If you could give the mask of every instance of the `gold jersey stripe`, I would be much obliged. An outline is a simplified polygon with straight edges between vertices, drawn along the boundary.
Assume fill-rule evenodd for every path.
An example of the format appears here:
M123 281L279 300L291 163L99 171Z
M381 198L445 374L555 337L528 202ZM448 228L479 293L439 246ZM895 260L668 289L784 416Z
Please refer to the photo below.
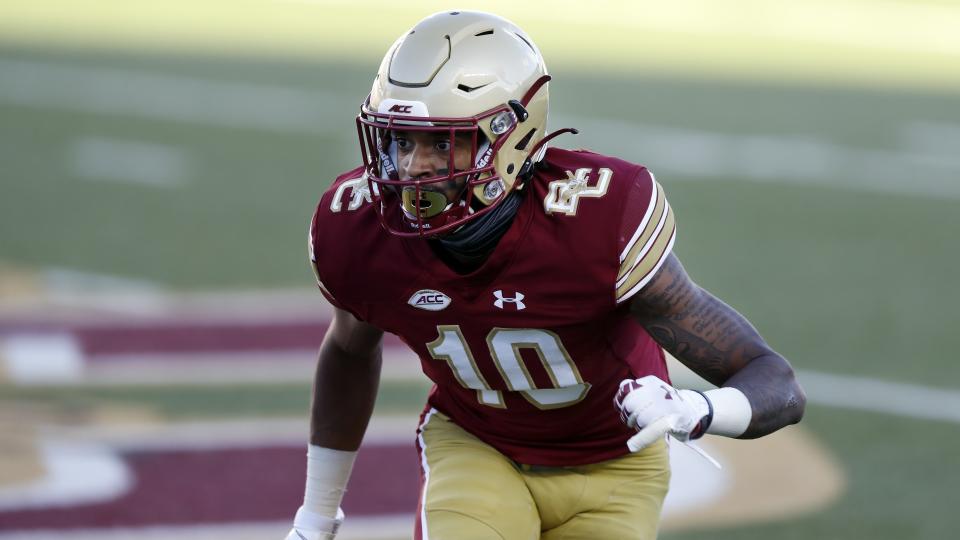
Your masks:
M656 201L653 210L640 225L633 237L632 246L622 260L617 279L618 285L627 274L646 256L646 252L649 248L650 240L660 225L663 218L664 211L669 208L665 199L663 190L655 181Z
M619 260L622 264L631 250L632 250L649 221L656 205L658 194L662 191L658 189L658 185L651 171L650 175L653 180L651 192L644 215L631 238L619 255Z
M676 237L675 233L669 237L669 241L667 246L663 253L662 257L656 263L646 276L642 277L632 288L622 293L618 292L616 296L616 303L618 304L627 300L647 285L657 274L660 268L666 260L672 250Z
M667 212L662 226L658 232L655 240L645 256L630 272L627 277L616 289L617 302L621 302L633 294L649 281L665 259L673 245L676 232L675 221L672 210L667 205Z

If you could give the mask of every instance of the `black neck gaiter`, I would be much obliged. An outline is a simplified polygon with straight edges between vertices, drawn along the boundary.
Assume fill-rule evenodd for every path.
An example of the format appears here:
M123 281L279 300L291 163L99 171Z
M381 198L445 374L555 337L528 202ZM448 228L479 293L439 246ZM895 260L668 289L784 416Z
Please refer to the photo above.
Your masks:
M480 266L494 249L499 241L509 228L524 197L524 191L512 191L498 206L485 215L471 222L454 232L431 241L434 248L457 272L466 273Z

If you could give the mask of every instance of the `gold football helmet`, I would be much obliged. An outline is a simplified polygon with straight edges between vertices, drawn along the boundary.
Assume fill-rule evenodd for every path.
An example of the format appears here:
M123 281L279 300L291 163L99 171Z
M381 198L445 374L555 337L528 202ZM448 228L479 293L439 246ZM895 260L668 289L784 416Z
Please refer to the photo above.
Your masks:
M371 193L386 229L401 236L429 236L451 231L493 209L511 190L520 189L525 178L545 150L549 76L538 48L519 27L500 17L483 12L451 11L432 14L403 34L385 54L368 99L362 104L357 123L362 155ZM415 131L448 140L449 154L446 168L439 168L434 175L403 178L397 154L398 139L402 144ZM471 141L469 167L454 167L454 141Z

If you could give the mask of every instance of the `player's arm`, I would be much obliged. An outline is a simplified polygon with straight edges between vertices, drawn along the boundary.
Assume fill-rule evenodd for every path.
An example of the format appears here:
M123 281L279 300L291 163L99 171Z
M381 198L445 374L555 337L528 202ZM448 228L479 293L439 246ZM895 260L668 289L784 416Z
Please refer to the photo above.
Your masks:
M788 361L770 347L743 316L692 281L677 258L671 253L652 280L630 299L630 309L633 316L663 348L696 373L722 389L705 392L707 404L698 401L705 395L689 391L686 401L701 409L705 404L710 417L697 418L700 424L692 427L692 439L706 431L742 438L753 438L763 436L800 420L805 408L805 396ZM713 430L703 422L716 424Z
M314 381L311 411L311 428L310 441L313 445L345 451L357 451L371 416L378 387L382 356L382 330L357 319L347 311L335 308L333 321L328 329L321 346Z
M378 386L382 357L382 330L354 318L349 312L335 308L333 321L328 329L321 346L314 380L311 410L310 445L308 449L307 479L304 502L294 519L294 527L287 536L288 540L310 540L333 539L343 519L343 514L339 507L356 455L372 413Z

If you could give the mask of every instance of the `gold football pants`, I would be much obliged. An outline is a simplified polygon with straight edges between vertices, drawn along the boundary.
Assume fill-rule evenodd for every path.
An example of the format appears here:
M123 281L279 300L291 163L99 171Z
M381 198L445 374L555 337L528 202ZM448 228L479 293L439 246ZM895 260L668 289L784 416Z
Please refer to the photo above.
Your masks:
M422 488L415 536L417 540L651 540L655 538L662 504L668 488L670 473L666 443L662 441L638 453L595 464L565 467L520 466L470 434L436 411L431 411L420 432Z

